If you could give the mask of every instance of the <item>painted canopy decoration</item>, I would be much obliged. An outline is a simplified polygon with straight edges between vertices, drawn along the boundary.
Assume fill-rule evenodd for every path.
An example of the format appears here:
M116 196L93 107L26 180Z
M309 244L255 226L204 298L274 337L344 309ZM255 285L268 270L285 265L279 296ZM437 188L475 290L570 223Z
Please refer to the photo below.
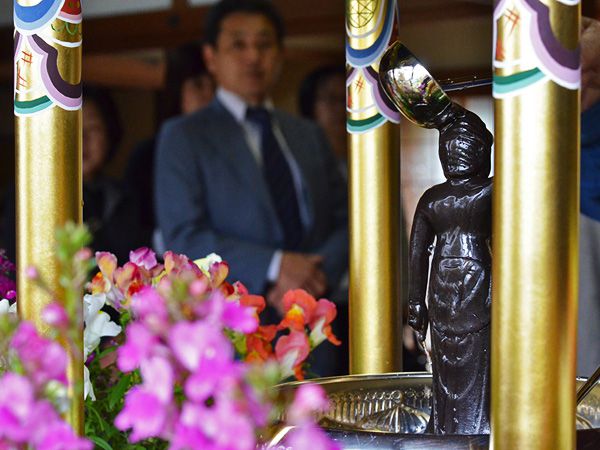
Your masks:
M548 5L539 0L496 0L494 12L494 74L493 93L496 98L517 95L536 84L550 80L565 88L574 90L580 88L580 48L568 49L557 38L552 29ZM575 7L581 2L578 0L551 0ZM520 41L519 46L507 46L508 39Z
M346 50L347 72L346 82L347 92L347 131L353 134L366 132L374 129L389 121L397 124L400 119L400 114L381 89L378 82L378 66L380 58L387 48L393 33L395 14L395 2L390 0L348 0L346 15Z
M81 51L82 35L81 31L82 13L80 0L43 0L34 6L25 6L15 0L14 5L15 42L14 47L14 113L19 116L33 115L52 107L58 106L66 110L79 110L82 104L82 89L80 78L73 83L65 79L59 68L59 61L74 57L72 53Z

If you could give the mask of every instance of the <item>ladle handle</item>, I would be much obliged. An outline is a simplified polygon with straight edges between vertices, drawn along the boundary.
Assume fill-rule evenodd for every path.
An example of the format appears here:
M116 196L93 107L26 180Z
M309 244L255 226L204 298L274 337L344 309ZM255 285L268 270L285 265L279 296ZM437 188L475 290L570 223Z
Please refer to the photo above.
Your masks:
M445 92L465 89L483 86L487 86L492 84L492 78L472 78L467 80L442 80L440 83L441 87Z
M579 405L581 402L588 394L592 389L600 377L600 367L598 367L591 377L589 377L587 381L577 390L576 401L576 405Z

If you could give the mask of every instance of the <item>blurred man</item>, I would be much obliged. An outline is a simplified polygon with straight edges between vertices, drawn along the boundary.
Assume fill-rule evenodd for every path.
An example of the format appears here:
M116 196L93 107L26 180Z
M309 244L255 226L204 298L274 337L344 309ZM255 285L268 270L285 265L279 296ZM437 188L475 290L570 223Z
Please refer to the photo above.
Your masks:
M196 258L216 251L230 264L231 279L242 281L251 292L265 294L272 307L280 309L281 295L289 289L303 288L318 297L333 291L347 267L347 188L336 168L336 160L322 132L313 124L273 108L270 95L279 75L283 54L283 24L271 2L260 0L222 0L209 11L206 26L205 61L217 84L216 98L209 106L196 113L167 122L160 134L156 164L156 206L158 223L168 248Z

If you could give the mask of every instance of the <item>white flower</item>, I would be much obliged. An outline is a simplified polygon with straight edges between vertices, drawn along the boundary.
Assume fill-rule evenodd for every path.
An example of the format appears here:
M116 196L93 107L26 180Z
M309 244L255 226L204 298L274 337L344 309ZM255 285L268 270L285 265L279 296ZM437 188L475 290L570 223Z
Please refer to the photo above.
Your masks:
M117 336L123 329L111 320L109 315L101 310L106 302L106 293L91 295L88 294L84 296L84 321L85 325L83 338L84 344L84 361L96 349L100 342L100 339L105 336ZM90 379L89 371L84 363L84 399L89 395L95 401L95 397Z
M222 258L218 255L213 252L205 257L200 259L195 260L194 262L201 270L205 275L209 275L210 268L212 264L222 262Z
M116 336L122 331L121 327L115 323L111 321L110 317L107 313L100 311L106 302L106 293L91 295L88 294L84 296L84 321L85 325L84 334L84 359L87 359L90 353L96 349L100 342L101 337L108 336Z
M11 306L10 303L7 299L3 299L1 300L0 301L0 315L5 314L16 314L17 312L17 306L15 301Z
M96 399L93 388L93 386L90 380L90 375L88 367L84 364L84 399L87 399L88 395L89 395L92 400L95 401Z

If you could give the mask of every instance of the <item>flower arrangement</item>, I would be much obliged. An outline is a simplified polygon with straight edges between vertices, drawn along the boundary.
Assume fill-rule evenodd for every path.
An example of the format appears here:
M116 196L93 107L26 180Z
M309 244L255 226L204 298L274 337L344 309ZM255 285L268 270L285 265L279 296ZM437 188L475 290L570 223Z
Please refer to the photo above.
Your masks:
M15 267L13 263L8 259L7 259L4 251L0 249L0 299L13 300L16 296L16 286L13 278L15 271Z
M287 292L283 300L285 315L279 324L261 325L259 318L265 306L264 298L250 294L242 284L227 282L228 266L216 254L195 262L182 255L166 252L161 265L153 252L146 248L131 252L129 261L120 268L114 255L100 251L95 258L99 271L92 279L83 298L67 293L83 312L85 322L83 355L85 363L86 424L85 433L89 440L76 437L64 422L53 427L69 433L71 447L44 447L40 441L7 434L5 404L15 405L14 399L4 398L0 387L0 448L91 448L90 439L98 448L193 449L253 449L269 441L269 431L282 415L294 429L287 444L293 448L306 448L306 443L317 449L336 448L314 421L314 413L327 407L327 401L320 387L308 384L300 386L291 406L272 386L291 376L303 379L309 352L326 339L337 344L330 325L336 314L334 304L324 299L317 300L301 290ZM58 419L67 406L64 364L46 367L50 348L57 360L66 361L64 350L54 340L38 337L33 345L18 347L25 333L36 333L31 324L7 320L4 314L2 336L11 336L0 349L0 355L11 355L0 368L0 383L31 382L32 396ZM63 279L77 279L68 285L76 291L81 285L80 273L92 265L91 252L82 248L81 229L72 227L64 232L60 247L68 274ZM66 300L64 310L55 302L44 310L43 319L51 324L60 342L73 342L66 325L77 309ZM34 346L43 349L33 351L42 360L26 365ZM22 429L26 428L32 422L22 422Z

